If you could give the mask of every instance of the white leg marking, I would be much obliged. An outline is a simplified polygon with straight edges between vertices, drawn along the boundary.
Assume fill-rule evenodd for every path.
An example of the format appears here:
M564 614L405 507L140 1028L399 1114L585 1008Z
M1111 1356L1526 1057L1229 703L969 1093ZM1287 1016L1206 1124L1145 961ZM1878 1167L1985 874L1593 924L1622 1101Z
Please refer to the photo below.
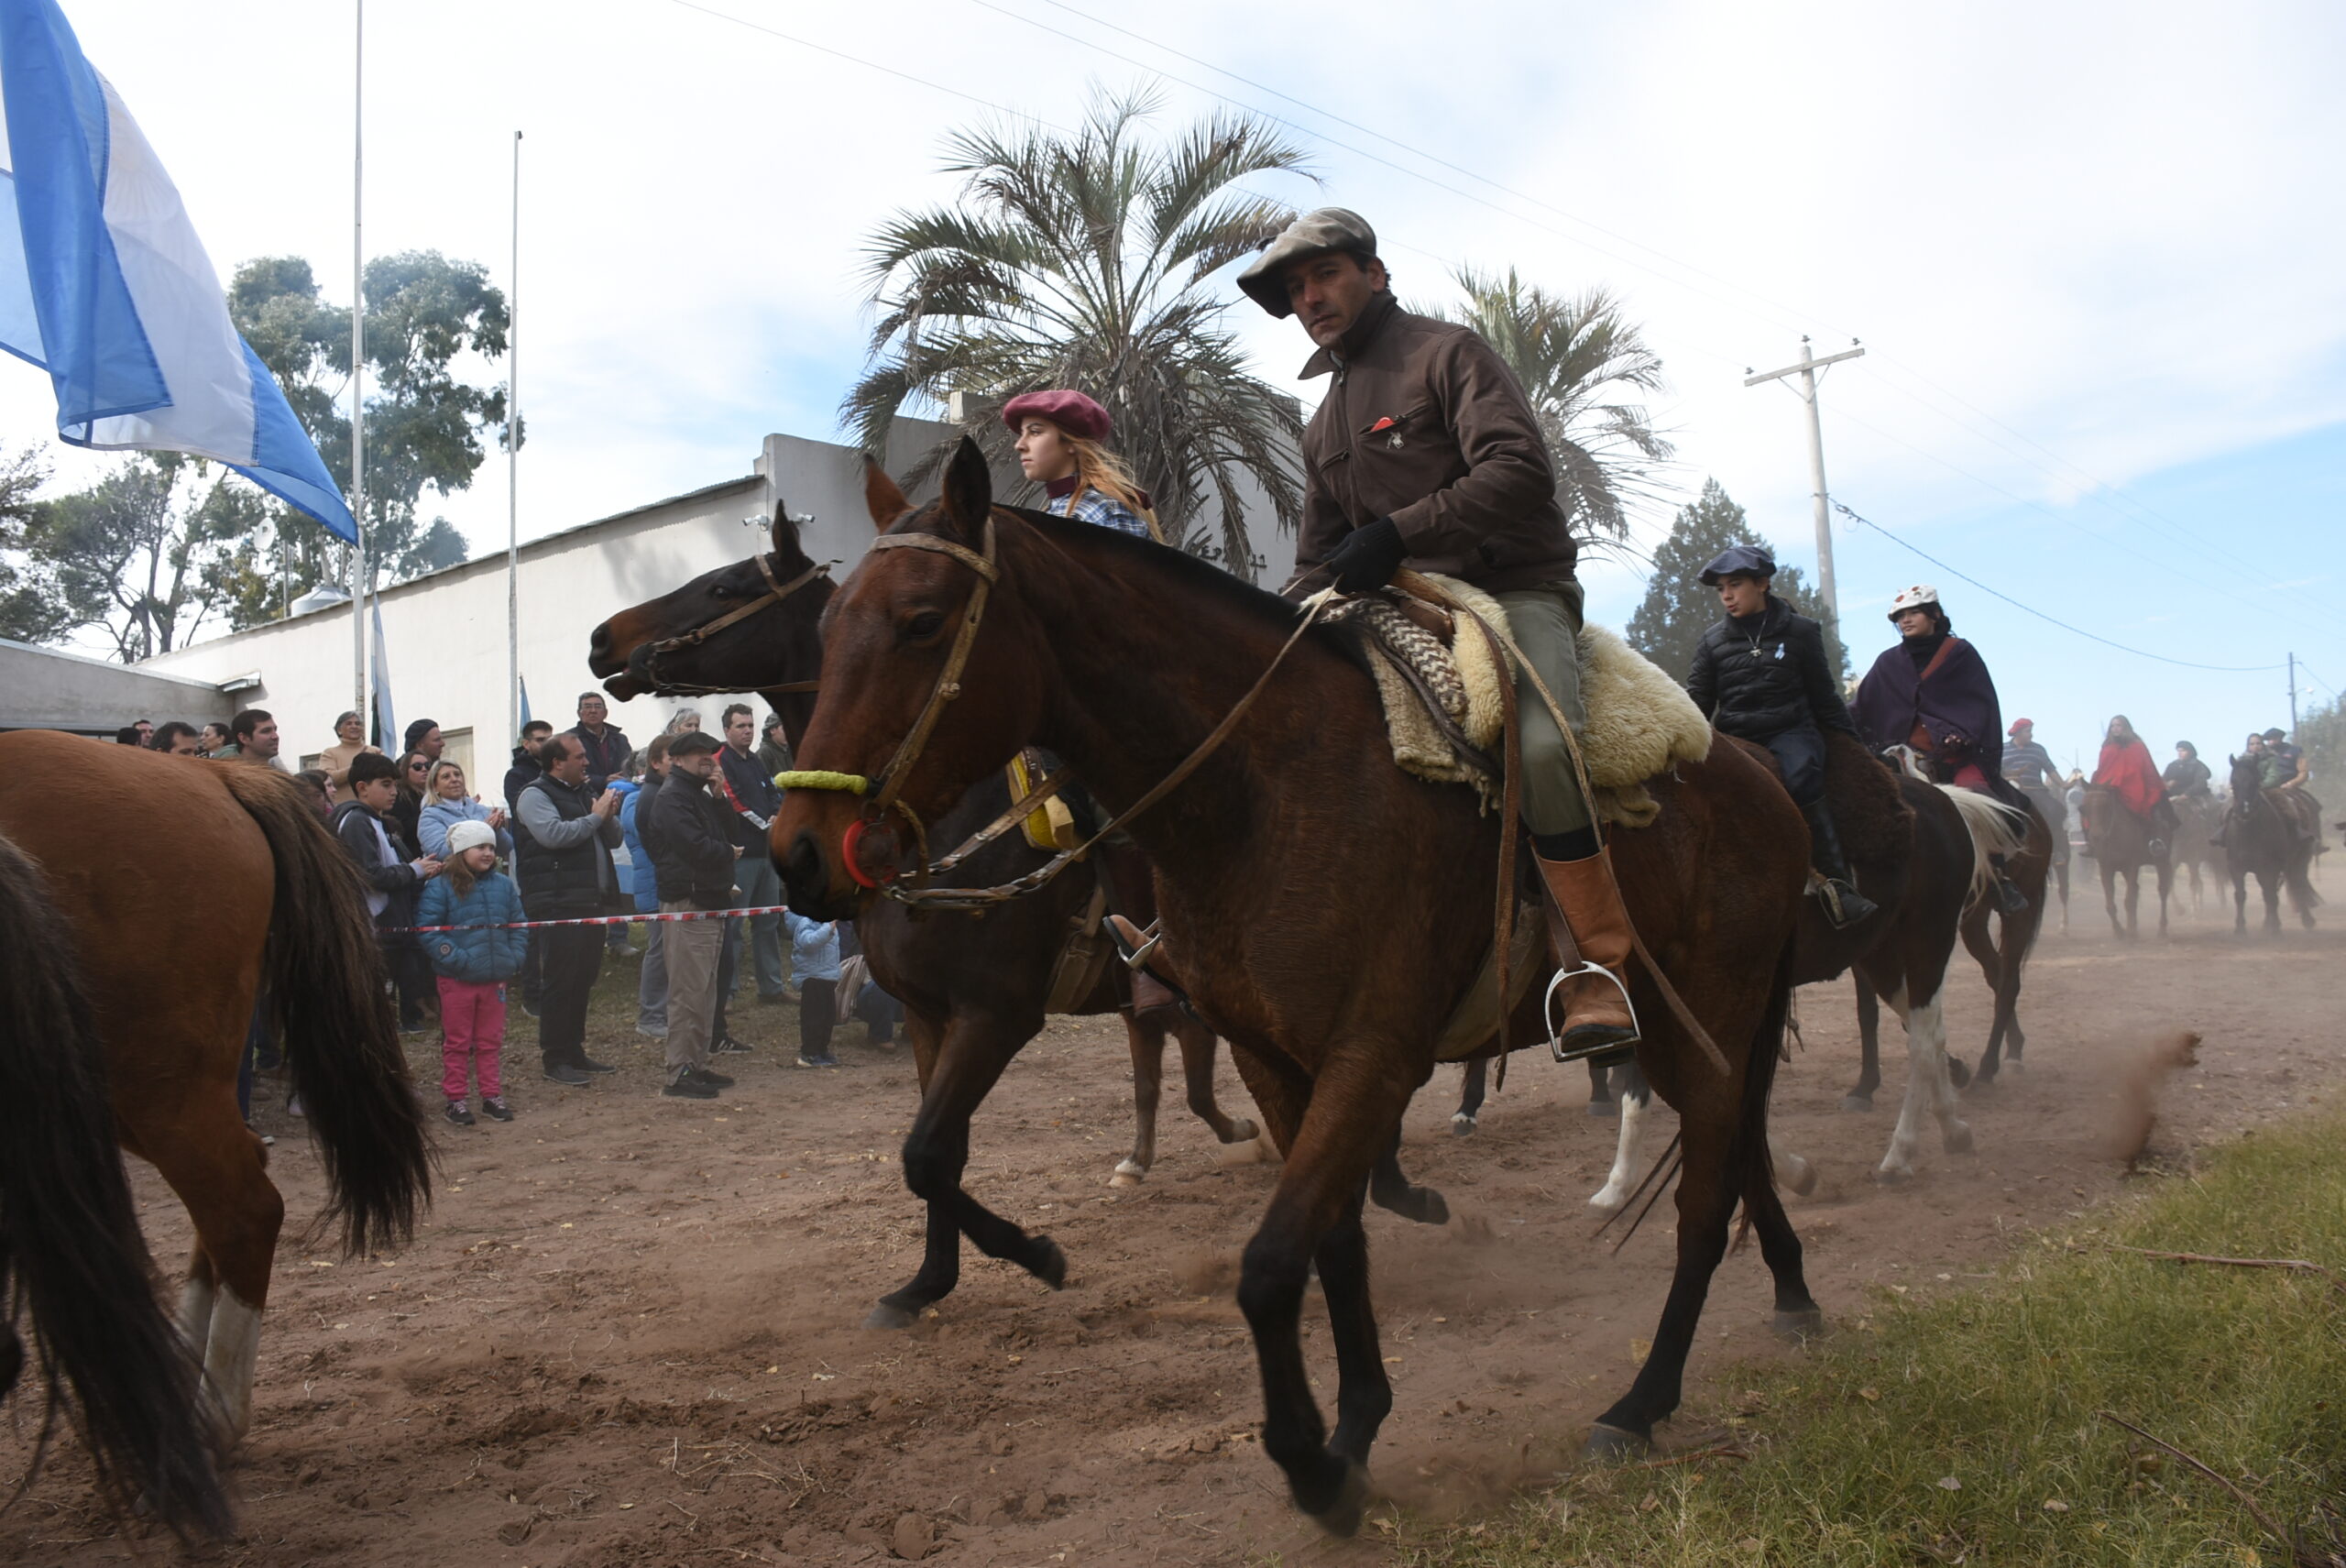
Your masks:
M209 1283L191 1275L183 1284L177 1321L181 1334L191 1348L200 1354L208 1344L214 1301L214 1288Z
M1147 1167L1134 1157L1127 1157L1116 1167L1110 1184L1116 1187L1126 1187L1137 1185L1144 1179L1147 1172Z
M1644 1124L1650 1108L1650 1093L1641 1096L1625 1092L1620 1096L1620 1119L1616 1158L1606 1184L1588 1201L1591 1207L1606 1213L1617 1212L1625 1207L1639 1179L1638 1167Z
M1958 1113L1958 1101L1947 1065L1942 992L1915 1013L1919 1030L1927 1036L1929 1083L1932 1109L1941 1128L1944 1152L1959 1154L1972 1151L1971 1131Z
M1883 1182L1901 1182L1913 1177L1913 1157L1918 1143L1919 1124L1928 1091L1924 1062L1926 1048L1918 1036L1921 1011L1910 1008L1903 984L1887 1003L1904 1028L1909 1056L1909 1074L1897 1123L1883 1160L1876 1175ZM1944 1072L1943 1061L1937 1070Z
M225 1441L232 1445L245 1434L250 1425L254 1383L260 1332L261 1310L245 1303L233 1289L223 1284L216 1293L204 1358L205 1380L220 1408Z

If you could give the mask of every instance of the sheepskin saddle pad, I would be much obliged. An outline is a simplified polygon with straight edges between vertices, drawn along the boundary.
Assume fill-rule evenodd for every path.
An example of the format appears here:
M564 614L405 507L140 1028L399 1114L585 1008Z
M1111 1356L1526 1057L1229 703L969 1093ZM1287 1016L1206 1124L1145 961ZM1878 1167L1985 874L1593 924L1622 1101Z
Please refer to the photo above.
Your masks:
M1510 662L1463 619L1442 636L1439 616L1403 607L1397 590L1348 600L1332 610L1331 620L1356 621L1365 634L1361 643L1379 692L1396 763L1419 778L1472 785L1487 810L1500 802L1504 690L1515 678ZM1646 827L1660 810L1643 784L1680 762L1699 762L1708 755L1712 729L1680 685L1608 629L1591 624L1580 632L1581 690L1587 718L1578 736L1601 817L1627 827ZM1491 596L1457 579L1433 576L1439 587L1499 630L1507 630L1506 612Z

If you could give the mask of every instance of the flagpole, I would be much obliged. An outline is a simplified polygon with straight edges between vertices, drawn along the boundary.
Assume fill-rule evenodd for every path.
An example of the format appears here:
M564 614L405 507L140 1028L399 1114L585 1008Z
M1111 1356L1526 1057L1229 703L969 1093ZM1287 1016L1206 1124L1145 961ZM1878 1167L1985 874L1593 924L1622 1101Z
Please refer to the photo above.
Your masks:
M351 588L355 703L361 720L362 737L371 732L373 718L366 636L367 573L363 448L364 320L363 271L363 65L364 0L356 0L354 61L354 163L351 454L352 507L356 535L352 552Z
M509 641L509 723L507 733L518 744L521 729L518 644L518 447L520 426L520 408L518 389L518 320L520 164L522 133L516 129L513 147L511 259L510 273L509 314L507 437L509 452L509 540L508 555Z

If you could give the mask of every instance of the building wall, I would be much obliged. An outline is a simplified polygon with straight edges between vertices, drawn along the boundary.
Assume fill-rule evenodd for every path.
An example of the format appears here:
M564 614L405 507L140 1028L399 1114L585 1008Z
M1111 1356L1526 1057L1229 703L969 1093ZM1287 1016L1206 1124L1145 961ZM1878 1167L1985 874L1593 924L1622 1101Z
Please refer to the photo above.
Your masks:
M766 436L751 474L523 543L518 554L520 665L532 716L568 728L581 693L597 686L586 667L591 630L608 616L760 550L777 499L802 519L802 543L814 559L853 565L872 539L860 451L832 444L781 434ZM440 723L477 793L492 797L510 747L506 562L499 553L382 590L379 601L392 708L400 726L425 716ZM353 706L352 613L345 603L149 658L135 671L208 684L258 677L220 709L262 707L277 718L291 765L333 743L333 719ZM643 697L611 705L611 718L640 746L659 731L678 707L694 706L711 730L728 696L690 699ZM887 455L890 472L901 474L950 432L941 424L899 420ZM1292 562L1293 539L1277 537L1266 510L1255 530L1266 584L1283 582ZM210 718L216 715L142 710L126 718ZM1015 472L995 477L1003 494L1019 481Z
M236 703L212 680L192 680L149 667L133 667L0 639L0 729L50 729L111 738L115 731L143 718L159 724L175 718L200 726L214 720L226 720Z

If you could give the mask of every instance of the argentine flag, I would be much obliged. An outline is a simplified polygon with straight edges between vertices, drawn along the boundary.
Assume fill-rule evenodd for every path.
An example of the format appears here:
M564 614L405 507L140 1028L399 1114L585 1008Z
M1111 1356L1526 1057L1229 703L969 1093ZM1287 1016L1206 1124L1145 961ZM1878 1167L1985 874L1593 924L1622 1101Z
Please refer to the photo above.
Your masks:
M85 448L174 450L220 461L355 543L357 530L341 492L266 367L233 328L217 278L170 178L114 88L84 59L72 30L53 0L0 0L0 96L5 98L5 147L0 147L0 345L49 372L57 397L60 438Z

